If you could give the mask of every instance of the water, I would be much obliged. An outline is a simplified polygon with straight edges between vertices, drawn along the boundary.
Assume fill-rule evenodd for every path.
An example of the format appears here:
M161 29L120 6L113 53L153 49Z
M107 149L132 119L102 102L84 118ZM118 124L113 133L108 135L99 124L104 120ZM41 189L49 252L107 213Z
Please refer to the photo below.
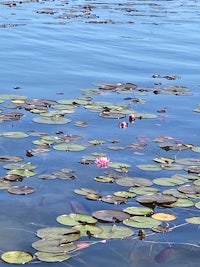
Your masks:
M149 112L155 114L161 109L166 109L168 115L155 120L138 120L136 124L122 131L117 127L118 121L102 119L93 113L81 108L68 116L74 121L80 120L87 121L91 127L82 129L71 124L54 126L32 123L33 114L28 113L18 122L1 123L1 131L28 131L33 130L54 134L57 129L69 134L80 134L83 138L82 144L92 139L118 139L123 147L135 142L139 136L149 140L147 148L139 156L130 150L108 151L106 145L72 155L67 153L58 154L54 151L31 158L30 161L37 165L38 175L52 172L64 168L72 168L76 170L77 179L73 181L59 180L42 180L37 177L25 179L25 184L36 187L37 192L27 196L10 195L5 191L1 191L1 220L2 226L0 247L2 251L22 249L32 252L31 243L36 240L35 231L43 226L57 226L55 219L58 215L71 212L69 202L72 198L87 204L86 200L72 193L78 187L91 187L91 180L98 175L102 175L103 171L95 166L82 166L79 162L81 157L95 151L108 153L112 160L119 161L126 159L127 163L133 164L129 174L149 178L161 177L164 173L144 173L136 168L136 164L148 164L155 156L182 157L192 157L199 158L199 154L190 151L176 152L172 151L164 152L151 141L158 136L172 136L189 144L199 145L199 113L192 112L199 103L199 80L200 58L199 52L200 34L199 22L200 10L200 3L194 0L164 1L160 0L114 1L75 1L0 1L0 93L24 94L29 98L43 98L52 99L75 98L81 96L81 89L88 88L96 89L94 82L106 83L131 82L141 87L153 87L157 89L172 85L187 86L190 92L189 96L157 95L152 93L120 95L108 92L93 97L94 101L106 101L129 104L139 112ZM167 258L163 260L162 265L185 266L195 267L199 264L198 259L199 248L181 244L185 242L199 243L199 226L184 226L166 237L152 237L149 241L158 243L142 243L136 239L119 241L109 241L105 244L99 243L81 252L79 256L82 261L96 267L108 263L114 266L154 266L156 255L171 244L173 251ZM26 150L33 147L32 141L40 138L30 137L22 143L1 137L1 154L24 155ZM115 184L108 188L107 185L93 182L92 187L103 193L121 189ZM179 80L156 79L151 77L155 74L180 76ZM91 211L109 207L104 203L89 202ZM137 104L123 99L128 96L142 98L147 103ZM68 263L72 266L79 266L80 262L75 258ZM5 175L4 163L1 163L1 176ZM166 171L164 175L169 176L177 172ZM48 266L48 263L38 263L38 266ZM67 262L57 264L57 266L67 265ZM120 255L117 253L122 246L123 250ZM137 252L137 257L133 254L133 250ZM104 126L99 129L99 122ZM142 257L145 249L146 258ZM159 81L162 85L154 85ZM192 235L185 236L188 231ZM22 89L16 90L16 85ZM183 211L183 218L187 216ZM193 211L187 211L192 215ZM105 255L103 260L101 254ZM5 108L3 103L1 108Z

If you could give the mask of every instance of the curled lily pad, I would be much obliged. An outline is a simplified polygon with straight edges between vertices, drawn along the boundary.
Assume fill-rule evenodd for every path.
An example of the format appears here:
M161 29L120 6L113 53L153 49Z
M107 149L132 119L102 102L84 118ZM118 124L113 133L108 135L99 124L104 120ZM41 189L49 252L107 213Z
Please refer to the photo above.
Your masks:
M115 225L101 225L102 231L102 232L95 235L96 238L109 239L120 239L129 237L133 235L134 233L135 232L131 229L127 227L123 226L119 226L114 224Z
M153 213L153 209L146 207L128 207L126 208L122 211L129 213L131 215L149 215Z
M59 240L51 240L41 239L43 240L34 241L36 242L32 243L32 247L37 250L43 252L61 253L65 253L74 250L76 248L75 244L71 242L63 242L63 243Z
M86 147L82 145L74 144L61 143L61 144L55 145L52 147L56 150L65 151L81 151L86 149Z
M123 221L123 225L124 224L128 226L142 229L145 228L151 228L153 227L161 224L161 221L157 220L154 219L150 217L138 216L133 216Z
M107 222L120 222L124 220L125 219L129 218L130 216L129 214L124 212L120 210L99 210L94 212L93 211L92 216L95 218L100 221Z
M96 219L89 215L85 214L77 213L78 214L72 213L68 214L65 214L58 216L56 220L61 224L66 225L73 226L81 224L94 224L98 221Z
M35 189L33 187L23 186L11 186L13 187L9 187L8 190L9 193L19 195L26 195L31 194L35 192Z
M38 260L45 262L61 262L70 258L72 256L68 253L58 253L42 252L39 251L35 253L35 257L36 256Z
M33 258L32 254L28 252L20 251L8 251L6 252L5 252L1 255L1 259L5 262L12 264L24 264L31 261Z

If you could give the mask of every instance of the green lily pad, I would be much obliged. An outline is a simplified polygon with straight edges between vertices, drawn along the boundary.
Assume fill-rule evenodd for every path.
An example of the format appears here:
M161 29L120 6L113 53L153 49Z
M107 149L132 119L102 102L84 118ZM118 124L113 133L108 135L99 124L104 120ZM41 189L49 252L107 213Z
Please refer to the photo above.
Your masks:
M38 123L47 124L65 124L71 122L71 120L62 116L53 116L49 117L45 116L39 116L41 117L37 117L33 118L33 121Z
M145 178L135 177L123 177L125 178L120 178L116 180L116 182L118 185L127 186L151 186L152 184L153 183L149 180Z
M194 205L194 202L193 201L189 199L180 198L174 203L170 205L173 207L190 207Z
M108 195L101 197L101 199L102 201L110 204L114 204L118 205L121 204L125 204L127 202L127 198L126 197L122 197L113 195Z
M131 215L149 215L153 214L153 209L146 207L128 207L124 209L123 210L123 211L129 213Z
M115 225L101 225L102 231L101 233L95 235L96 238L109 239L120 239L129 237L133 235L134 233L134 231L128 227L120 226L113 224Z
M98 176L94 178L95 181L105 183L112 183L116 180L112 177L106 176Z
M102 228L99 226L86 224L84 225L79 225L73 226L73 229L75 229L79 231L80 231L82 237L83 236L88 236L88 234L91 236L93 236L102 232Z
M3 166L4 169L11 170L17 170L15 169L22 170L32 170L36 168L36 165L33 164L29 162L27 163L11 163Z
M152 171L159 171L163 169L158 165L152 164L139 164L141 165L137 165L137 168L141 169L139 170Z
M68 253L57 253L43 252L39 252L41 251L37 252L36 251L35 255L37 258L39 260L43 262L61 262L70 258L71 258L71 255Z
M109 165L109 167L115 168L116 169L125 168L129 168L132 166L130 164L115 162L110 162Z
M138 186L140 187L130 187L129 190L130 192L134 192L135 194L142 195L157 193L159 190L157 188L142 186Z
M61 224L66 225L73 226L81 224L94 224L98 221L96 219L89 215L85 214L77 213L78 214L72 213L68 214L65 214L58 216L56 220Z
M87 188L81 188L79 189L75 189L74 191L75 193L80 195L87 196L89 194L97 194L99 193L95 190Z
M58 239L65 240L65 242L71 242L79 239L80 237L80 231L71 228L61 227L46 227L48 228L44 228L37 230L37 236L44 239L49 240L56 240Z
M52 147L56 150L65 151L81 151L86 149L86 147L82 145L74 144L61 143L61 144L55 145Z
M4 133L0 133L0 136L11 138L24 138L28 137L28 134L27 134L23 132L2 132Z
M70 242L63 242L63 243L59 240L51 240L41 239L43 240L34 241L36 242L32 243L32 247L37 250L42 252L59 253L66 253L75 249L76 247L74 243Z
M33 258L32 254L28 252L20 251L8 251L6 252L5 252L1 255L1 259L5 262L12 264L24 264L31 261Z
M123 221L123 225L124 224L128 226L142 229L145 228L151 228L155 226L157 226L161 224L161 221L154 219L150 217L138 216L133 216Z
M10 175L12 174L16 174L24 177L30 177L36 175L36 172L33 170L20 169L16 169L14 170L10 170L6 173Z
M115 193L114 191L114 196L125 198L132 198L136 196L136 194L132 192L126 191L116 191Z
M186 222L193 224L200 224L200 217L189 217L191 218L186 218Z
M153 183L158 185L165 186L174 186L183 184L187 182L189 180L182 178L157 178L153 180Z

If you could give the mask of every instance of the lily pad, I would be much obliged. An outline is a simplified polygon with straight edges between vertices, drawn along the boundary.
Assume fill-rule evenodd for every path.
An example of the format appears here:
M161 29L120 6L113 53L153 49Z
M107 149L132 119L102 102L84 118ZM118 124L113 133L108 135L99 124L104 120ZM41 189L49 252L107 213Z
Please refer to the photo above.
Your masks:
M153 180L153 184L154 183L158 185L165 186L171 186L180 185L185 183L189 180L182 178L157 178Z
M186 185L179 187L178 190L179 191L186 194L200 194L200 186L198 185Z
M77 213L78 214L72 213L68 214L65 214L58 216L56 220L61 224L66 225L73 226L81 224L94 224L98 221L96 219L89 215L85 214Z
M136 196L137 195L133 192L125 191L116 191L115 193L114 191L114 196L125 198L132 198Z
M80 231L82 237L83 236L93 236L102 232L102 228L99 226L86 224L84 225L79 225L73 226L73 229Z
M95 235L96 238L109 239L120 239L129 237L133 235L134 233L135 232L131 229L127 227L123 226L119 226L114 224L115 225L101 225L102 231L101 233Z
M46 227L48 228L44 228L37 230L37 236L44 239L49 240L56 240L58 239L65 240L65 242L71 242L79 239L80 237L80 231L71 228L61 227Z
M150 217L138 216L133 216L128 219L124 220L123 223L124 224L128 226L142 229L145 228L151 228L155 226L157 226L161 224L161 221L157 220L154 219Z
M153 209L146 207L128 207L126 208L122 211L129 213L131 215L149 215L153 213Z
M107 196L103 196L101 199L102 201L107 203L119 205L120 204L125 204L127 202L127 198L123 197L121 197L113 195L105 195Z
M134 192L135 194L142 195L157 193L159 191L158 189L153 187L140 186L138 187L130 187L129 190L130 192Z
M189 217L191 218L186 218L186 222L193 224L200 224L200 217Z
M150 186L152 185L152 182L149 180L145 178L135 177L123 177L125 178L120 178L116 180L116 183L123 186Z
M55 145L52 147L56 150L65 151L81 151L86 149L86 147L82 145L74 144L61 143L61 144Z
M19 169L13 169L15 170L10 170L6 173L10 175L15 174L25 177L30 177L36 175L36 172L33 170Z
M9 193L19 195L26 195L34 193L36 191L35 188L26 186L11 186L13 187L9 187L7 190Z
M56 116L50 116L52 117L42 116L33 118L33 121L38 123L47 124L65 124L71 122L71 120L62 116L58 116L60 115Z
M152 171L159 171L163 169L158 165L152 164L139 164L141 165L137 165L137 168L141 169L139 170Z
M105 183L112 183L116 180L112 177L106 176L98 176L94 178L95 181Z
M42 252L59 253L65 253L74 250L76 247L74 243L70 242L69 243L63 242L63 243L59 240L51 240L41 239L43 240L34 241L36 242L32 243L32 247L37 250Z
M70 258L71 258L71 255L68 253L57 253L43 252L39 252L41 251L37 252L36 251L35 256L36 256L38 260L45 262L61 262Z
M23 161L23 157L17 156L7 155L4 155L0 156L0 162L16 162Z
M1 255L1 259L5 262L12 264L24 264L31 261L33 258L32 254L28 252L20 251L8 251L6 252L5 252Z
M36 168L36 165L33 164L29 162L27 163L11 163L3 166L4 169L13 170L17 170L15 169L22 170L32 170Z
M172 214L164 213L156 213L151 216L154 220L155 219L161 221L171 221L176 219L176 216Z
M4 133L0 133L0 136L11 138L24 138L28 137L28 134L27 134L23 132L2 132Z
M194 206L194 202L191 200L190 199L178 198L178 200L174 203L170 205L173 207L189 207Z
M137 197L137 201L142 204L160 205L162 206L164 205L171 204L177 201L177 198L173 196L161 194L146 194L148 195L144 195Z
M94 212L93 211L92 216L95 218L100 221L105 222L114 222L114 223L123 221L125 219L129 218L130 216L129 214L124 212L120 210L99 210Z

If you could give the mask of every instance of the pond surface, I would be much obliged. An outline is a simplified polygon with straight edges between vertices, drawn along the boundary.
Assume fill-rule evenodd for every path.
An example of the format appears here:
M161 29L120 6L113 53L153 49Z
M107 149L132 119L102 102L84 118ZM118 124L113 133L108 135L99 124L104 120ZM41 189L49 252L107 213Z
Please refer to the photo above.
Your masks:
M1 212L0 247L1 253L14 250L26 251L35 255L36 251L31 244L39 239L36 235L37 230L46 227L64 227L55 220L60 215L75 212L91 214L99 210L121 210L132 206L141 207L143 203L138 202L138 197L144 194L140 192L120 204L111 204L101 200L102 196L109 196L119 191L129 191L130 187L139 188L142 184L122 185L118 180L122 178L144 178L151 182L150 188L156 188L160 194L170 194L164 190L175 189L177 198L192 201L177 206L163 205L155 205L154 213L168 213L176 216L176 220L164 222L164 227L172 231L161 233L152 232L151 227L145 228L146 236L142 241L138 239L138 231L143 227L129 227L135 232L131 237L114 239L103 239L85 236L80 239L90 243L88 247L71 253L73 258L54 264L58 266L93 266L98 267L105 265L125 267L132 266L143 267L152 266L195 267L199 266L200 180L200 131L199 114L200 110L199 85L200 56L199 52L200 34L200 2L193 0L174 0L98 1L94 0L82 1L35 1L23 0L21 1L0 1L0 122L0 174L1 178L0 207ZM97 191L100 196L98 200L89 200L73 191L80 188L89 188ZM13 172L19 174L19 164L23 172L22 180L4 184L5 176ZM94 160L102 155L108 157L111 163L107 169L97 167ZM34 188L34 193L20 193L11 191L16 186L25 186ZM155 178L170 178L174 181L172 175L180 175L183 180L181 184ZM38 267L49 266L53 264L35 259L25 266L36 264ZM112 181L103 182L93 179L104 175ZM26 173L29 166L21 167L27 163L33 164L33 173ZM188 186L190 192L184 193L180 186ZM124 226L122 222L115 221L107 224ZM131 123L128 118L132 113L137 117ZM76 150L66 144L74 144L81 146ZM44 99L58 102L48 102L44 106ZM9 157L22 157L19 161ZM196 217L192 223L186 219ZM2 260L0 266L8 266ZM64 149L55 146L64 144ZM18 166L5 166L14 163ZM128 123L122 128L122 122Z

